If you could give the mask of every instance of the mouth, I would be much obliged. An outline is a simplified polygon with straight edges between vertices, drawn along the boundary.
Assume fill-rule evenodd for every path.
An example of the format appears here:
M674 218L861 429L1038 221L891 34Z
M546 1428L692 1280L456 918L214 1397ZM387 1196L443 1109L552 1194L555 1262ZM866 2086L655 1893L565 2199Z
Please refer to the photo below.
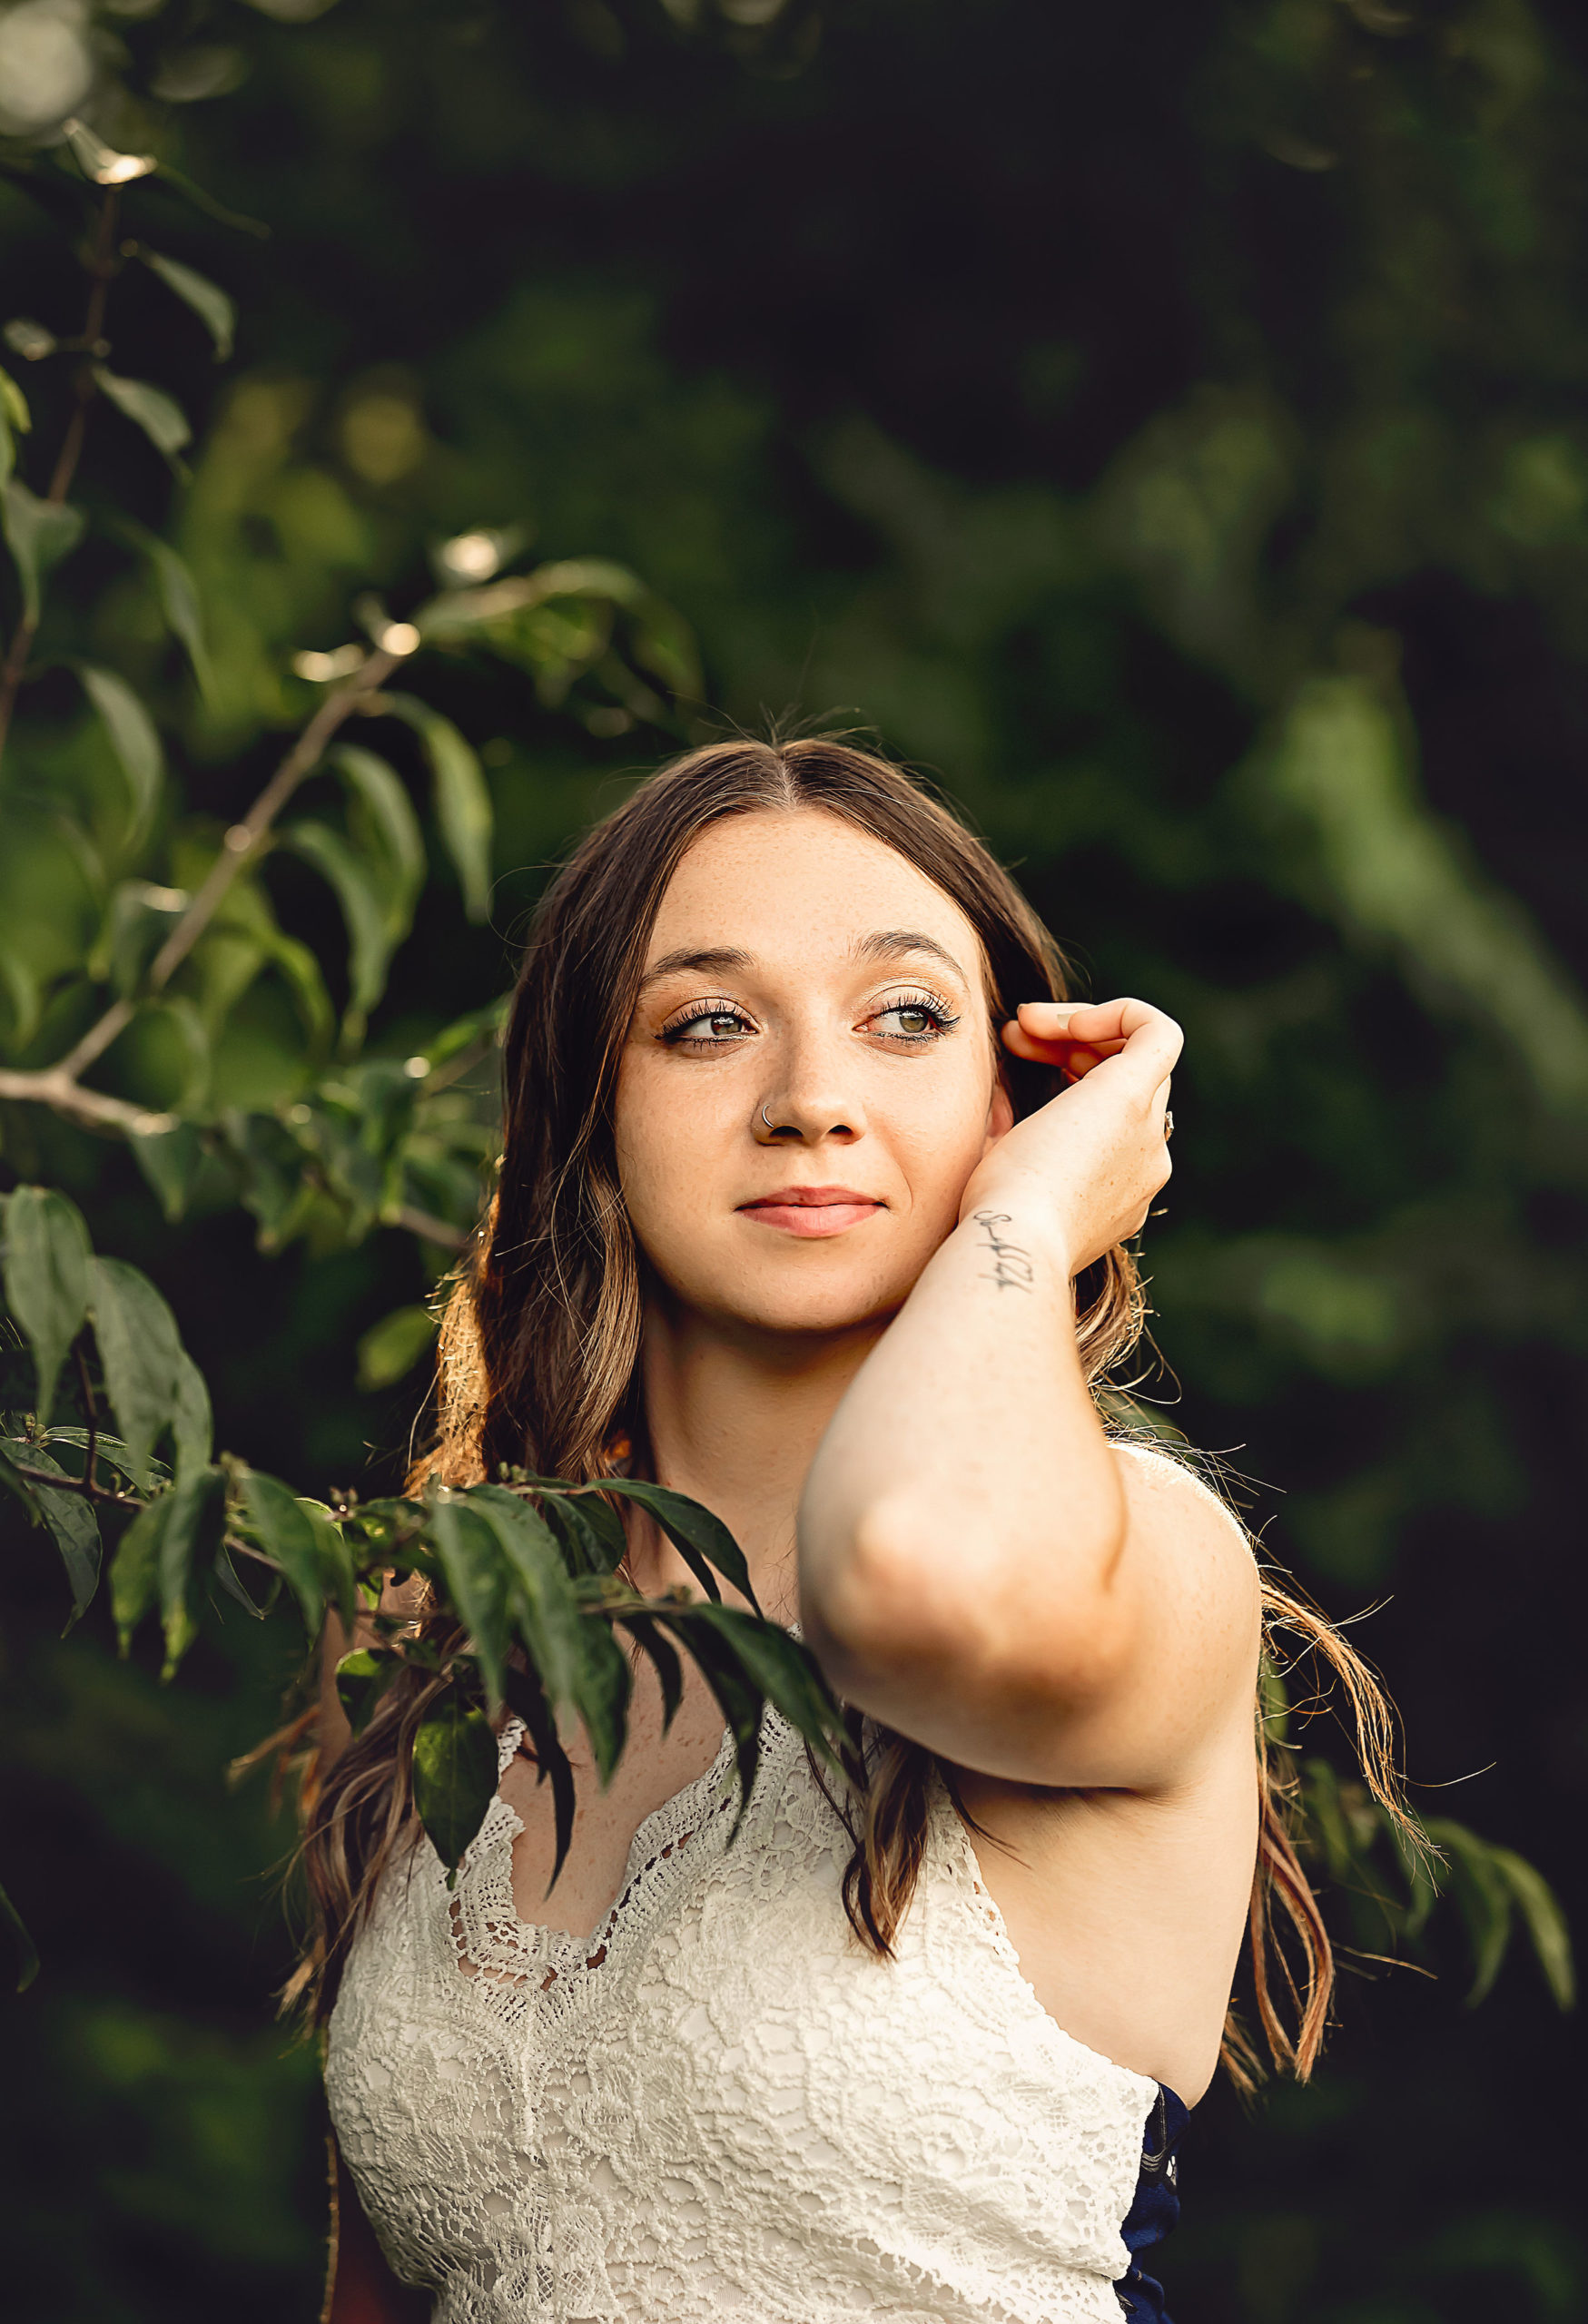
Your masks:
M830 1237L841 1234L885 1211L886 1205L877 1199L839 1186L792 1186L739 1206L739 1214L755 1223L805 1239Z

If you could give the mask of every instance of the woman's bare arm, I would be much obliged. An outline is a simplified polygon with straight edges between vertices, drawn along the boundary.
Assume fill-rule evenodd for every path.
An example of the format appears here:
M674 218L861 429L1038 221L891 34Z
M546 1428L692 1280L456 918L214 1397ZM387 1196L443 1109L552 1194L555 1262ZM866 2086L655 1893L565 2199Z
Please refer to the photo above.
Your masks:
M935 1256L841 1404L810 1472L800 1516L802 1612L811 1641L837 1687L859 1707L959 1763L1020 1783L1139 1787L1185 1777L1198 1753L1249 1716L1259 1617L1258 1579L1240 1531L1192 1476L1111 1446L1099 1422L1077 1350L1071 1283L1080 1269L1136 1231L1169 1171L1161 1125L1179 1029L1140 1003L1095 1009L1024 1008L1008 1046L1077 1072L1076 1085L996 1144L967 1187L959 1227Z
M390 2271L360 2204L350 2175L333 2140L330 2144L334 2160L332 2227L328 2282L321 2324L428 2324L432 2303L429 2293L400 2282Z

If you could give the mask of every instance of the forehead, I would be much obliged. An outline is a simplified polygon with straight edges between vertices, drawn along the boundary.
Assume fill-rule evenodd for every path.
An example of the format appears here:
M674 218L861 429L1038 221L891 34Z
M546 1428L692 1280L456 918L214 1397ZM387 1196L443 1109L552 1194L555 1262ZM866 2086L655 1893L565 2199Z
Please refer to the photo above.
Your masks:
M829 954L850 957L865 940L883 931L915 930L932 937L974 979L983 970L979 938L961 908L912 863L884 842L821 809L757 810L713 823L692 842L666 890L649 942L646 965L678 950L732 948L765 960Z

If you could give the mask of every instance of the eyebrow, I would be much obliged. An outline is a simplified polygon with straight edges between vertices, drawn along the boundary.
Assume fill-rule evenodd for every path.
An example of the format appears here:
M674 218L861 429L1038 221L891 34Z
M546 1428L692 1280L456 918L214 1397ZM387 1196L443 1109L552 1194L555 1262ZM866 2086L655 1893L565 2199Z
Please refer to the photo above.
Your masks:
M753 970L755 957L739 948L682 949L664 955L646 970L641 981L640 992L671 975L685 973L716 973L724 975ZM852 949L854 959L864 961L883 961L913 954L928 956L948 966L965 984L971 981L953 955L924 931L906 930L878 931L858 940Z

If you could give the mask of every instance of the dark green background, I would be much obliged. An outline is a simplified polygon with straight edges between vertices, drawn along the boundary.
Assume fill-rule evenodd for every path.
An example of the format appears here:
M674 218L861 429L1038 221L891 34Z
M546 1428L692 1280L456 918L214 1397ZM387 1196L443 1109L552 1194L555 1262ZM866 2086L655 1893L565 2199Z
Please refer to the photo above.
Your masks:
M1174 1182L1147 1246L1174 1419L1254 1481L1253 1521L1334 1614L1383 1605L1357 1631L1403 1706L1416 1797L1532 1856L1580 1919L1587 1738L1579 1574L1584 1265L1588 485L1584 35L1575 11L1512 0L1147 0L1107 9L1060 0L342 1L330 9L173 5L114 23L137 90L159 54L232 54L230 92L150 112L167 152L271 236L242 237L149 190L163 244L235 288L243 313L236 363L215 373L194 329L136 320L117 361L174 380L209 428L173 522L203 579L224 699L186 732L192 801L223 818L244 808L281 746L285 655L349 635L348 598L373 579L399 611L425 589L425 542L469 525L527 522L538 554L627 560L695 627L715 713L754 724L770 709L861 722L945 783L1021 873L1095 992L1141 991L1186 1022ZM271 2022L287 1953L270 1876L289 1837L259 1783L228 1793L223 1766L267 1728L293 1669L291 1639L217 1625L172 1691L113 1659L102 1618L65 1644L43 1536L18 1534L5 1573L4 1867L46 1956L33 1994L5 2006L0 2300L26 2324L311 2317L321 2217L314 2061ZM1438 1976L1348 1974L1325 2070L1246 2113L1219 2093L1198 2113L1168 2279L1181 2324L1544 2324L1588 2313L1581 2201L1581 2038L1519 1955L1481 2012L1463 2012L1467 1963L1447 1939ZM236 1213L165 1231L123 1157L10 1110L0 1126L7 1173L59 1168L104 1247L152 1267L217 1390L221 1441L314 1491L399 1458L422 1383L375 1398L353 1388L354 1339L426 1286L410 1241L390 1231L338 1257L261 1259ZM509 678L425 666L422 688L485 745L500 819L494 926L468 931L439 872L386 1008L387 1047L490 997L546 865L666 737L589 738ZM67 325L59 246L11 192L0 192L11 310ZM84 488L163 520L166 487L141 445L103 428ZM282 915L340 958L325 899L285 874ZM137 658L136 619L111 593L106 651ZM61 584L88 599L104 580L86 550Z

